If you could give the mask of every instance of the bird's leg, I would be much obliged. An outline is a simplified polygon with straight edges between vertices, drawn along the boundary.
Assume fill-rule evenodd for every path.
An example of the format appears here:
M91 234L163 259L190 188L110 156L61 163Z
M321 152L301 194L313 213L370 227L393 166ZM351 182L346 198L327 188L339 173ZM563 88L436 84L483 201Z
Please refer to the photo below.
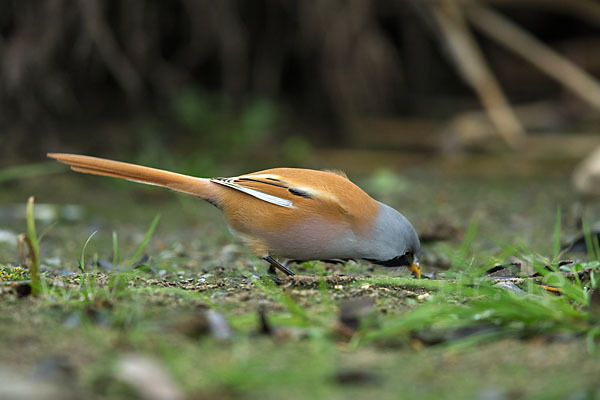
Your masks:
M289 276L294 276L295 274L290 270L281 264L269 255L266 256L262 258L266 261L269 262L270 266L269 272L271 272L271 269L275 268L278 269L285 274Z
M262 241L254 237L242 236L242 240L250 247L257 256L262 256L262 258L270 264L268 271L269 274L274 275L276 274L276 270L278 269L288 276L293 276L294 273L274 259L274 258L269 255L268 246Z

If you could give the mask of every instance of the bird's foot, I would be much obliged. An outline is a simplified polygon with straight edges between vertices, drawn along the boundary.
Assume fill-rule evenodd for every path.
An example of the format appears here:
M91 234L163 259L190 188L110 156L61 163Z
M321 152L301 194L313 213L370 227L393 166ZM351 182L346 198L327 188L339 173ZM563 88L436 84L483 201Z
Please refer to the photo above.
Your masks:
M273 258L268 255L263 258L270 264L269 272L270 274L272 270L274 273L276 268L288 276L294 276L295 274L289 269L281 264Z

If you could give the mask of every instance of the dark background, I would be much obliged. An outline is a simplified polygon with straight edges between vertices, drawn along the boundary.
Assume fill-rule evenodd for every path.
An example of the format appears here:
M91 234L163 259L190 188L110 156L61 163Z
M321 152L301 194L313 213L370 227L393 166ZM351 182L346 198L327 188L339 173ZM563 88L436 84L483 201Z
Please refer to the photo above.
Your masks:
M211 173L223 164L312 165L317 149L383 150L428 156L466 150L522 151L527 145L507 147L490 123L475 92L460 73L444 32L434 17L435 6L449 6L446 1L272 0L85 1L63 0L35 1L0 1L0 166L42 160L47 151L79 152L169 167L192 173ZM570 143L569 136L597 133L599 111L466 21L475 40L529 137L550 133L553 139L564 136L568 142L551 145L549 151L571 149L575 158L583 156L590 146ZM593 76L600 75L600 4L587 0L496 1L453 2L467 12L471 4L482 4L510 20ZM349 163L342 156L338 163Z

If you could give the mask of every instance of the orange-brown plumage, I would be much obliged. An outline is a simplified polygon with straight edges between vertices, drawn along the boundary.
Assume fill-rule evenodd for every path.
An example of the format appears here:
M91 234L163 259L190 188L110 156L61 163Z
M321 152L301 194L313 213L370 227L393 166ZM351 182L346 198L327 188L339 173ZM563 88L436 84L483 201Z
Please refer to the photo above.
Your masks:
M346 177L334 172L289 168L275 168L230 178L197 178L152 168L87 156L51 153L47 156L69 165L74 171L120 178L161 186L203 198L222 210L231 229L249 245L257 255L265 257L272 255L299 260L342 258L366 258L376 261L391 262L386 258L377 258L375 253L387 253L381 256L398 258L397 251L391 252L382 244L390 234L403 235L418 245L418 240L410 223L396 211L374 200ZM398 220L394 225L389 220Z
M247 187L255 189L293 202L294 208L280 207L249 196L233 189L227 188L219 193L219 203L231 228L252 246L257 254L263 250L285 258L306 259L299 254L285 254L282 249L270 247L268 238L286 233L295 227L311 220L317 217L359 234L364 234L371 228L378 210L378 203L348 179L332 172L302 169L276 168L232 178ZM313 197L308 198L290 193L290 188L299 191L305 191ZM265 175L271 176L275 181L265 179ZM252 181L242 181L246 178Z

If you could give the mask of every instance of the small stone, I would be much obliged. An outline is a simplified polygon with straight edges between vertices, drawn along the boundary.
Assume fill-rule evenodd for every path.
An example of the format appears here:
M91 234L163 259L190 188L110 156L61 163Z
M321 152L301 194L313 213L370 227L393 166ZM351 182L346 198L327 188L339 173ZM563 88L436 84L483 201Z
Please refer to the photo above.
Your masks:
M417 296L417 300L420 302L422 302L430 299L431 297L432 296L428 293L424 293L422 294Z
M520 293L526 293L511 281L501 281L497 283L492 286L508 290L513 292Z

